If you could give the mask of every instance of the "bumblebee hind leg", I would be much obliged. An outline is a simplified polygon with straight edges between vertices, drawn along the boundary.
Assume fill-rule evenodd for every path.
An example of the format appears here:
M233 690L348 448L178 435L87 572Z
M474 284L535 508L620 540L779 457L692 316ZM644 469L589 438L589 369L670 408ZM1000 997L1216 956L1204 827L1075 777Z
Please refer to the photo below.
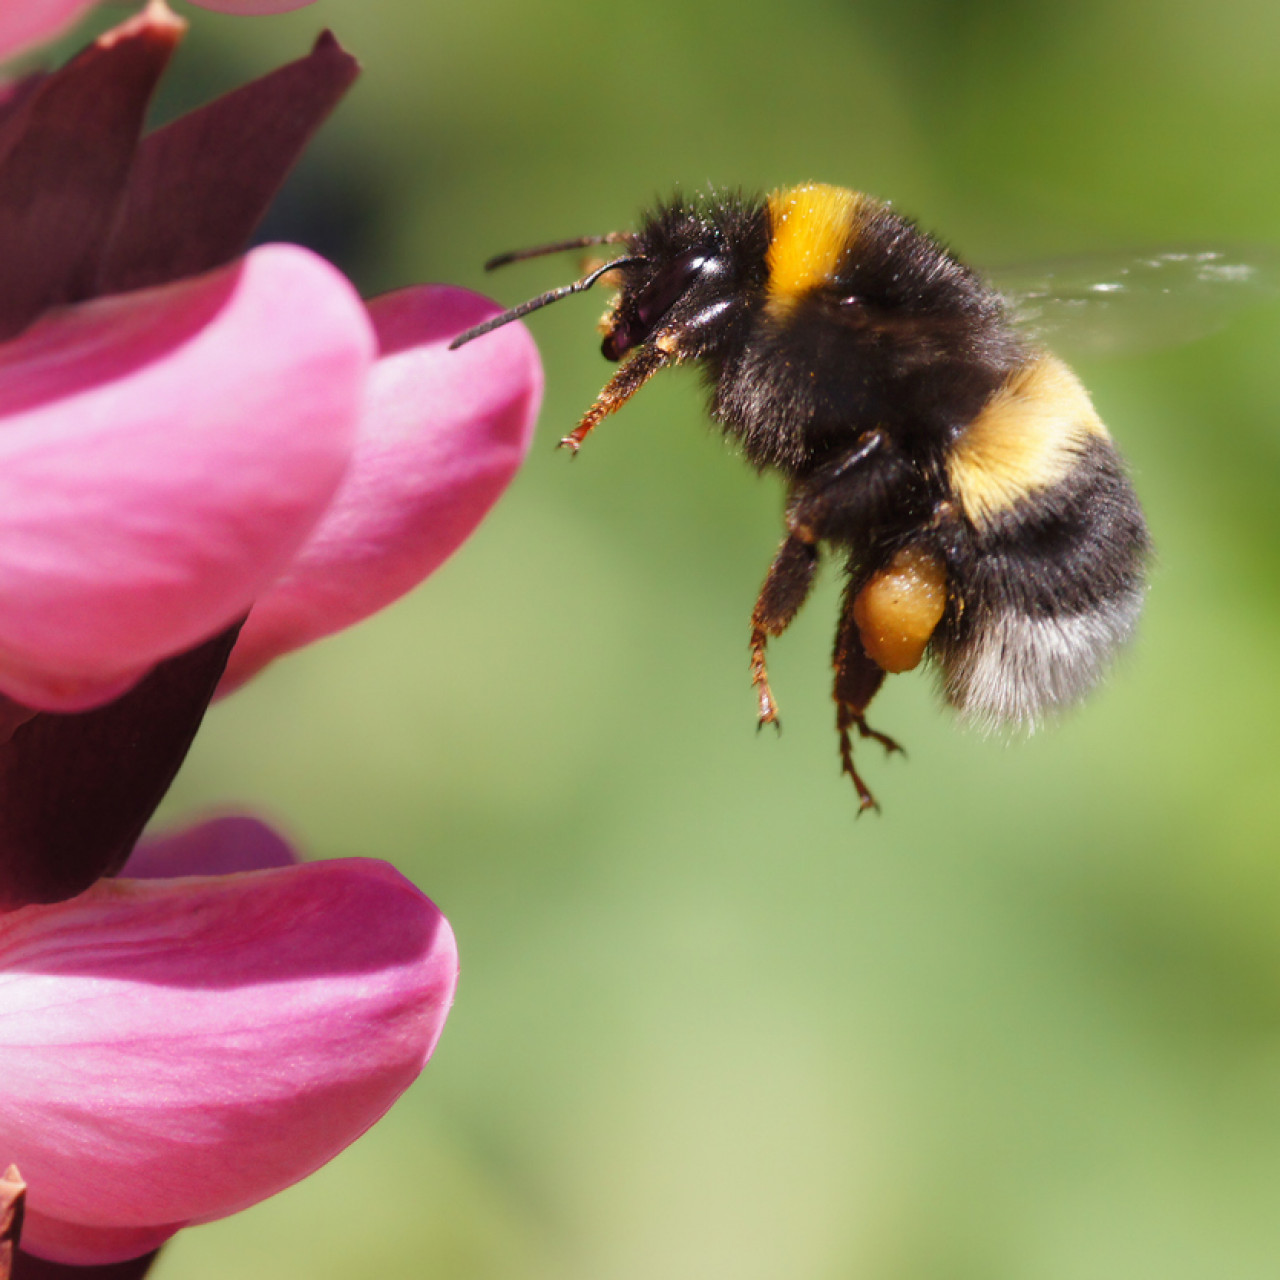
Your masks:
M846 595L841 621L837 630L833 659L835 677L833 694L837 708L836 724L843 772L849 776L859 796L861 813L869 809L879 810L879 805L854 766L851 731L856 729L861 739L871 738L879 742L888 753L902 752L903 748L892 738L869 727L865 718L866 709L882 684L886 671L867 655L854 614L855 593L851 590Z
M817 546L792 534L783 541L770 567L752 615L751 652L751 678L757 697L758 725L778 724L777 705L769 684L766 665L765 650L768 638L780 636L793 620L811 589L818 561Z

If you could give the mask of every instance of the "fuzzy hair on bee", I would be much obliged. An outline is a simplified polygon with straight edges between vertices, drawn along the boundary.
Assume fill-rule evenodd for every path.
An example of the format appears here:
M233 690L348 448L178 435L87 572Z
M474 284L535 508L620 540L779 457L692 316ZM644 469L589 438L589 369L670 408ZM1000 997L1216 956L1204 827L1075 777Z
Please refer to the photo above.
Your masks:
M692 361L706 377L712 417L757 469L778 471L786 481L785 532L751 615L750 670L761 725L779 718L766 667L766 643L784 632L808 597L822 552L841 558L847 580L832 658L840 758L865 810L876 802L854 765L853 734L895 750L897 743L867 725L866 710L886 677L932 659L946 700L971 722L1029 727L1086 696L1133 633L1143 601L1150 538L1122 460L1080 381L1060 359L1030 343L1010 322L1002 296L936 240L884 203L852 190L810 182L759 198L724 192L666 202L644 216L636 230L561 242L495 258L489 265L593 245L617 245L622 252L581 279L506 312L455 338L454 347L605 278L617 291L603 325L602 353L620 366L562 445L576 452L588 434L662 368Z

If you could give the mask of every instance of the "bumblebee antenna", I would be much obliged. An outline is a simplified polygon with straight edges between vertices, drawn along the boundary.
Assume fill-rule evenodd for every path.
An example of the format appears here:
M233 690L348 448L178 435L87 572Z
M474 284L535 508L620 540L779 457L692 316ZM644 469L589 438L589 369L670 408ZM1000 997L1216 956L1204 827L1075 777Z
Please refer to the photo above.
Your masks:
M449 345L449 349L453 350L474 339L560 299L589 289L601 276L621 267L644 261L641 255L629 255L604 264L581 279L569 285L557 288L497 315L455 337Z
M628 239L627 232L611 232L601 235L585 236L501 254L490 259L483 266L487 272L515 262L566 251L604 244L626 243Z

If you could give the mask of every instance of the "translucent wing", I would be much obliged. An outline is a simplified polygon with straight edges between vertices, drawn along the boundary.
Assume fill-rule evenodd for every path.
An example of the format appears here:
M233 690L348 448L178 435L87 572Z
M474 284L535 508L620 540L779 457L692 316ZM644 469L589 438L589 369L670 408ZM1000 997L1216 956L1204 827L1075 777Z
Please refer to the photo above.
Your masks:
M1253 246L1244 249L1186 248L1136 255L1098 255L990 271L990 279L1006 298L1012 320L1045 344L1080 355L1129 354L1198 340L1223 328L1233 317L1249 307L1280 299L1280 250Z

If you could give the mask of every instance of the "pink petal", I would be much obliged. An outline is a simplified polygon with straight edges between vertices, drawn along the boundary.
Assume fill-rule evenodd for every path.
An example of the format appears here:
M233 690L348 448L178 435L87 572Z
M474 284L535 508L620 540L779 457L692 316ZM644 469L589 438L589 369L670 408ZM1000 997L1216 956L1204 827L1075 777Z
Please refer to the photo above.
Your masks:
M297 864L298 857L286 841L267 825L251 817L239 815L225 815L171 835L144 840L134 850L120 874L132 879L158 879L197 875L217 875L282 867Z
M446 346L454 335L497 312L494 303L452 286L422 286L375 299L368 308L379 338L380 354L365 401L352 466L330 508L283 579L256 602L231 658L222 689L241 683L277 655L350 625L385 606L433 572L469 535L508 484L527 452L541 397L542 373L536 347L523 325L512 324L454 352Z
M0 349L0 691L41 709L78 710L115 695L151 665L230 624L289 562L327 505L347 464L373 345L366 316L346 280L320 259L296 247L270 246L217 273L157 289L93 301L52 314Z
M102 881L80 897L52 907L29 907L0 918L0 1162L16 1162L29 1186L25 1250L67 1264L106 1263L147 1251L182 1225L228 1215L288 1186L330 1159L376 1121L419 1073L438 1039L452 1000L458 967L452 931L433 904L387 864L349 859L232 876L167 881Z
M0 7L0 59L9 58L24 47L53 38L67 28L94 4L96 0L6 0Z

